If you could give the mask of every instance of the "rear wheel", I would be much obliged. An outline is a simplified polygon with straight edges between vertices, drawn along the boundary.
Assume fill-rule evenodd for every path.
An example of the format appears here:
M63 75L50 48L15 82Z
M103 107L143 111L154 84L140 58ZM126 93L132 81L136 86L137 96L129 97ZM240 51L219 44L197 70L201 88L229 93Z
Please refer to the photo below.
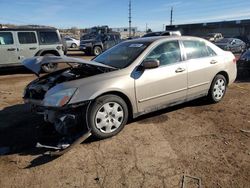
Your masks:
M101 139L111 137L119 133L124 127L127 122L128 118L128 109L126 104L123 99L118 96L114 95L106 95L98 98L97 98L91 106L89 115L88 119L88 123L93 135L98 138Z
M224 96L226 92L227 82L224 76L219 74L217 75L216 75L211 85L208 96L209 100L214 103L220 102Z
M47 73L49 73L53 72L57 70L58 65L54 63L48 63L50 64L46 64L42 66L42 70ZM44 54L46 55L42 55L45 56L56 56L53 54Z

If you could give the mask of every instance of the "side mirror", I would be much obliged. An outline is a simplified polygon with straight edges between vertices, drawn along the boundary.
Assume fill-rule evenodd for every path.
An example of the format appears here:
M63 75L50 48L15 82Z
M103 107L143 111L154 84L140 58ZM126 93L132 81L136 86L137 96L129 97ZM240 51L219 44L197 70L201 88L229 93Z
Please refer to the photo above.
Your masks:
M144 69L151 69L156 68L160 66L160 61L155 59L148 59L150 60L145 60L143 61L143 65Z

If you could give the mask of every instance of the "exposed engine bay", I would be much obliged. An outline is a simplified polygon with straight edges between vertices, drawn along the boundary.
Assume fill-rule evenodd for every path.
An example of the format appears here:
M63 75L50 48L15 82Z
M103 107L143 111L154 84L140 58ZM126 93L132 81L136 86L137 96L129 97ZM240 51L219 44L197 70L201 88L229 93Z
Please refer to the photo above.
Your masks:
M60 83L61 83L73 80L84 78L111 71L113 69L106 68L102 68L94 66L88 65L79 65L75 67L66 68L47 75L41 77L37 79L32 82L25 88L24 99L43 100L44 97L47 91L54 86Z

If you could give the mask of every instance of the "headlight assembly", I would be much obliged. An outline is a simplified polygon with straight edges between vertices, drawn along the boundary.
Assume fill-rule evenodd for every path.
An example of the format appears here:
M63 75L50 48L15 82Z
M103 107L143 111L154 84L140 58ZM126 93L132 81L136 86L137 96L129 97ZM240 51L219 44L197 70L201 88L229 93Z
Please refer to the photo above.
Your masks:
M61 107L68 103L75 93L77 89L78 88L69 88L71 89L67 89L59 91L50 95L45 95L45 97L43 101L43 105L45 106L56 107Z

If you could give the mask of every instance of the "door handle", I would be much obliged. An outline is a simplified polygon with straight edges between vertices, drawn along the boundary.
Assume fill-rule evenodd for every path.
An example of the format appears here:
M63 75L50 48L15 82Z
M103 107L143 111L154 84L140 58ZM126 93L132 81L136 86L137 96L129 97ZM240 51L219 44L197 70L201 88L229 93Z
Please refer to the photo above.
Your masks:
M32 47L28 49L33 50L38 49L35 47Z
M174 71L177 73L179 73L185 71L185 69L183 68L178 68Z
M212 64L216 64L218 62L214 60L213 60L209 63Z
M7 51L15 51L17 49L15 48L8 48Z

